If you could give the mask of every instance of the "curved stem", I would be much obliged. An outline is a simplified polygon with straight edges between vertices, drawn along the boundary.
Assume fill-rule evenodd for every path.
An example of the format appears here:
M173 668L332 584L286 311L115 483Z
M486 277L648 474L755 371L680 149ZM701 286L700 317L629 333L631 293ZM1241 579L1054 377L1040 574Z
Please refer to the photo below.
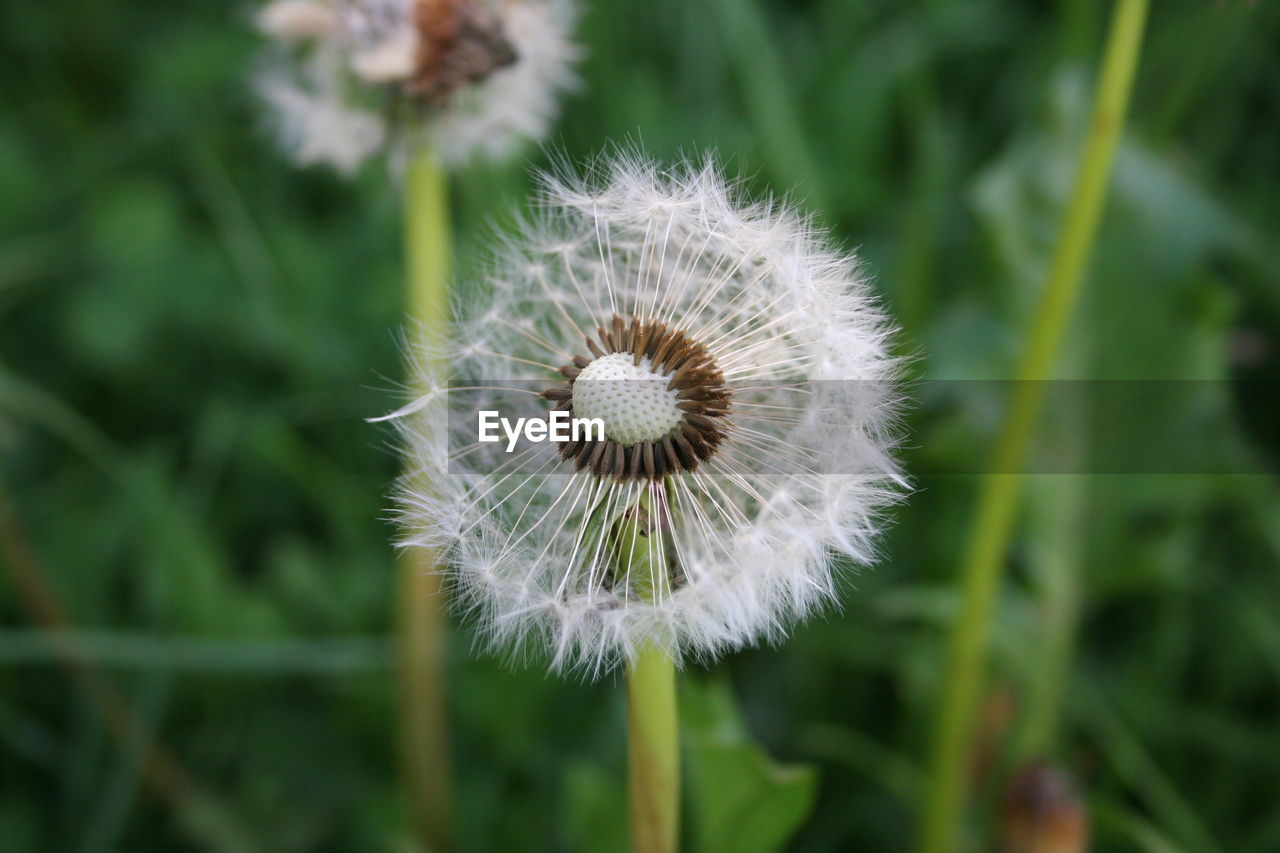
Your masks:
M432 555L418 548L401 555L397 568L397 672L399 695L400 760L408 792L408 806L423 846L433 853L452 849L452 774L445 683L446 643L446 617L441 578ZM449 221L446 179L432 150L425 149L414 155L406 177L405 225L408 311L425 343L436 344L444 338L448 306Z
M958 827L963 811L966 761L984 674L988 630L1023 483L1017 473L1026 455L1043 400L1044 380L1050 377L1079 291L1084 267L1091 253L1140 50L1147 0L1119 0L1114 12L1083 158L1045 287L1019 367L1011 407L997 443L991 473L984 478L979 491L977 513L962 563L960 607L950 637L935 733L933 759L925 796L920 850L926 853L951 853L957 846Z

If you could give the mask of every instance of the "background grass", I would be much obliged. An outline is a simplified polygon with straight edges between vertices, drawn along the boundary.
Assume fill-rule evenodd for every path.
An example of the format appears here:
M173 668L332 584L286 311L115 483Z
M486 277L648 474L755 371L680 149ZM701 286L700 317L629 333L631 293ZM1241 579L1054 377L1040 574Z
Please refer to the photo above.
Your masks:
M394 403L402 291L398 193L376 166L353 182L289 167L270 145L245 82L258 50L245 2L63 0L41 4L0 0L0 559L9 571L0 596L0 836L12 850L136 850L255 846L272 850L399 850L409 836L397 779L389 633L393 571L384 495L397 466L385 432L362 421ZM1129 129L1063 376L1180 381L1159 409L1079 409L1045 428L1088 471L1097 443L1126 426L1134 444L1214 449L1234 476L1037 476L999 610L974 831L981 839L1003 767L1042 751L1076 772L1095 819L1098 850L1280 850L1280 613L1279 386L1280 349L1280 63L1280 10L1273 3L1155 3ZM576 158L628 137L662 158L714 146L757 192L791 190L867 260L925 379L995 379L1008 376L1071 182L1108 3L754 2L587 4L585 91L569 102L554 144ZM843 612L801 627L783 647L738 654L686 686L693 722L732 692L753 737L818 781L794 850L902 850L910 837L955 577L978 471L999 413L998 386L924 385L910 428L919 488L883 541L883 564L849 582ZM617 850L624 762L622 685L567 682L470 654L465 626L453 643L460 847L469 850ZM493 222L522 201L529 184L524 164L470 169L455 181L460 269L475 268ZM60 664L72 648L133 707L132 742L111 735L100 706ZM35 629L13 579L44 580L76 628L52 637ZM137 744L154 737L190 782L152 796Z

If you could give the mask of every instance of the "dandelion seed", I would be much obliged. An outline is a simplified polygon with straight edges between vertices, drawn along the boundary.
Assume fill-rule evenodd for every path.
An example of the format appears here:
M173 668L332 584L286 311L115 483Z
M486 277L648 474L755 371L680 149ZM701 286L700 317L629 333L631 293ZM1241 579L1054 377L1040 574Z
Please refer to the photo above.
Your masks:
M258 13L258 28L282 48L257 81L257 90L272 111L282 142L301 164L324 162L348 173L378 150L402 157L407 149L424 144L434 145L444 163L457 166L476 156L503 157L523 141L543 137L555 115L561 95L578 85L574 69L582 51L570 40L575 13L570 0L275 0Z
M782 636L794 622L833 600L837 565L870 562L881 510L900 493L901 479L891 455L897 365L885 347L891 328L872 298L854 257L831 247L825 236L784 204L748 202L711 162L663 169L637 156L622 156L583 177L543 175L541 212L501 245L484 289L459 308L453 344L443 351L420 352L425 395L392 417L405 434L411 469L436 472L432 491L416 488L413 470L400 497L407 544L440 552L465 605L477 614L494 646L549 654L553 668L599 673L651 646L677 659L709 659L729 649ZM513 411L563 411L604 422L604 437L517 446L478 442L473 412L505 407ZM451 365L453 386L433 385L429 363Z

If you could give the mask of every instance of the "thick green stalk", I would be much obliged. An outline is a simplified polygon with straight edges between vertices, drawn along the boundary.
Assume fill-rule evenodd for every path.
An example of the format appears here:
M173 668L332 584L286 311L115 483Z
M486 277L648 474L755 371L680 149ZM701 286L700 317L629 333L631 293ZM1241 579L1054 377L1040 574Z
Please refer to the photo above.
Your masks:
M443 338L448 318L448 271L450 259L450 224L447 179L433 150L424 147L413 157L406 175L405 202L405 229L408 297L410 314L428 340L437 343Z
M964 803L968 751L983 683L988 630L1023 483L1017 472L1026 458L1044 394L1044 381L1050 377L1080 289L1084 267L1091 253L1140 50L1147 0L1119 0L1114 13L1084 153L1045 288L1017 373L1010 409L997 443L991 473L983 479L978 498L977 514L963 558L959 610L950 636L937 719L931 768L923 806L920 849L926 853L949 853L956 849Z
M399 690L400 759L407 789L408 807L423 846L433 853L452 849L452 772L445 684L446 636L445 602L440 578L432 555L415 548L404 553L398 563L397 602L397 671ZM408 312L423 340L434 344L443 341L448 309L449 218L446 179L432 151L424 149L413 157L405 181L405 225ZM431 489L429 481L418 486Z
M648 648L641 651L631 665L628 675L628 721L629 789L632 851L636 853L674 853L678 848L679 800L678 723L677 716L675 667L669 655L658 649Z
M678 848L680 787L678 721L675 666L669 654L653 646L642 648L630 665L628 676L628 732L630 827L633 853L674 853ZM638 594L650 600L671 594L666 541L661 518L666 511L662 491L644 491L636 504L617 520L613 532L614 559Z

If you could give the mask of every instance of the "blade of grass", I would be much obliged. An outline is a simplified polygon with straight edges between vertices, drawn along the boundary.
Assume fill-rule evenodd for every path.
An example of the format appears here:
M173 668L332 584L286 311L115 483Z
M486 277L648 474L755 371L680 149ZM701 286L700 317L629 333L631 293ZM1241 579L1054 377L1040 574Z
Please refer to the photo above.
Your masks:
M312 639L246 640L178 636L162 633L70 629L62 630L15 630L0 631L0 663L7 665L45 665L62 661L65 648L79 648L79 659L86 664L152 672L205 672L273 675L278 674L340 674L387 669L391 662L389 637L333 637Z
M1110 805L1093 810L1101 828L1112 828L1116 833L1125 837L1138 849L1150 853L1183 853L1184 849L1170 841L1148 822L1126 810Z
M1057 476L1040 485L1031 516L1040 533L1032 558L1035 569L1035 587L1033 591L1037 613L1034 635L1027 639L1033 649L1034 666L1028 676L1023 724L1020 735L1019 758L1025 761L1050 756L1056 743L1062 703L1070 673L1082 598L1081 577L1086 526L1084 516L1087 505L1088 483L1085 475ZM1080 460L1075 448L1069 444L1063 452ZM1070 428L1079 427L1078 419L1071 418ZM1072 436L1063 436L1065 442L1072 443Z
M908 119L912 126L912 152L910 190L902 227L900 272L896 286L898 316L908 339L918 341L922 337L933 302L931 284L935 277L938 237L947 176L947 143L933 81L927 71L921 70L914 75L907 87Z
M122 847L121 840L127 827L129 816L143 786L142 767L135 754L123 753L116 761L105 783L97 786L96 801L89 814L79 845L81 853L118 850ZM153 676L141 691L135 706L148 728L155 729L167 703L170 679L168 675Z
M824 198L824 183L807 139L793 95L787 88L785 68L777 46L758 3L753 0L717 0L715 7L721 18L726 47L730 53L743 91L744 104L761 139L766 159L780 180L799 189L808 206L819 211L829 211Z
M199 846L235 853L260 849L230 812L201 788L163 743L159 742L122 693L85 662L78 646L69 641L74 623L43 569L14 512L7 490L0 486L0 555L19 599L33 620L61 639L60 663L72 682L77 685L122 749L137 755L142 775L153 795L173 807L180 823Z
M1222 850L1198 817L1190 801L1181 793L1144 746L1137 736L1110 705L1101 691L1090 685L1085 685L1076 694L1080 711L1112 768L1135 790L1162 826L1176 835L1187 849L1211 853Z
M909 758L853 728L820 723L804 729L799 739L800 749L808 755L828 761L843 764L872 780L906 807L910 808L914 792L919 790L923 777L920 767Z
M197 519L154 469L139 464L90 420L55 396L8 370L0 363L0 408L49 432L78 452L114 486L135 508L139 522L153 535L139 538L140 547L154 548L156 561L172 569L164 574L165 616L185 628L218 628L223 622L217 614L226 606L234 606L235 590L223 556L202 520Z

